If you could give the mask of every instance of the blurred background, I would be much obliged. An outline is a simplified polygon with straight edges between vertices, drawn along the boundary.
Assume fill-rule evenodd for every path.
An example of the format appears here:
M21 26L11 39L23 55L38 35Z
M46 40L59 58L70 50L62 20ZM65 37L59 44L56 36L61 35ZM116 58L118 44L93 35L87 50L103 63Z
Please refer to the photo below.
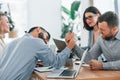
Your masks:
M12 24L10 33L6 34L5 40L9 43L10 42L15 39L21 37L23 34L24 36L25 31L28 31L31 27L36 26L38 25L43 27L50 32L51 36L50 44L54 44L52 38L62 39L64 40L65 33L67 33L63 30L66 30L65 25L63 24L65 24L69 27L68 30L71 30L76 33L79 39L78 45L79 44L84 47L85 46L88 44L88 36L89 32L84 29L83 28L82 18L84 10L88 7L90 6L94 6L98 8L99 9L101 13L103 13L107 11L115 11L120 17L120 0L0 0L0 11L6 12L6 14L10 17L12 21L11 24ZM71 11L72 4L74 1L78 1L78 7L76 11L75 11L73 16L72 17L68 14L66 14L64 10L65 8L69 11Z

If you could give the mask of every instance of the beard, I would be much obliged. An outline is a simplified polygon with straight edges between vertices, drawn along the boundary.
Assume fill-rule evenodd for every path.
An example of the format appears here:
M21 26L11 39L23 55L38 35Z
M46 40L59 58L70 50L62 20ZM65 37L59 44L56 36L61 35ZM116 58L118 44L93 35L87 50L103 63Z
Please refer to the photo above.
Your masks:
M110 36L105 36L103 39L107 40L111 40L113 37L113 35L108 35Z
M106 37L103 39L107 40L111 40L113 38L111 37Z
M103 39L108 40L110 40L114 38L115 36L111 30L110 30L108 34L105 34L107 35L103 37Z

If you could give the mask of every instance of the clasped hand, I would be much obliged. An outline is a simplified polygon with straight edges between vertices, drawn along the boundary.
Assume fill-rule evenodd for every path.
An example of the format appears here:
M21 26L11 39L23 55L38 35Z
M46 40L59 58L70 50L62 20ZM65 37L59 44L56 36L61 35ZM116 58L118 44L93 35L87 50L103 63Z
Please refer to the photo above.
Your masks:
M72 51L73 47L74 49L75 43L76 42L74 36L75 38L75 34L70 32L68 32L65 37L65 39L68 49L69 47Z
M98 70L103 69L103 67L102 62L101 62L97 60L92 60L94 59L90 60L89 65L92 70Z

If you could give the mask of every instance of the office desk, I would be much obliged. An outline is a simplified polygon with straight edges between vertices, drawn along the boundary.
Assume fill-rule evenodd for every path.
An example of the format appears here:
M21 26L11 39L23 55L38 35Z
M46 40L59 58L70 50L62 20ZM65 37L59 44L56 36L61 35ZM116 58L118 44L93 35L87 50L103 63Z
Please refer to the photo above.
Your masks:
M41 72L34 71L34 74L41 80L120 80L120 71L105 71L101 70L95 71L89 69L89 67L85 67L87 66L83 67L82 67L81 71L79 73L76 78L72 79L47 79L46 76L49 72L39 73Z

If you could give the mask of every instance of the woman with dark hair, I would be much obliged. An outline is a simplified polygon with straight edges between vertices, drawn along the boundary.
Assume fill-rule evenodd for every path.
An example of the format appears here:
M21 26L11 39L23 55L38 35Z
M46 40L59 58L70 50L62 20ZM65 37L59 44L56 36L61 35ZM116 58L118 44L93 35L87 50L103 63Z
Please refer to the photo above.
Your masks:
M91 6L89 7L85 10L85 11L83 15L83 20L84 28L89 31L89 39L88 44L89 42L88 47L91 48L96 41L99 35L98 22L98 18L101 14L100 11L95 7Z

